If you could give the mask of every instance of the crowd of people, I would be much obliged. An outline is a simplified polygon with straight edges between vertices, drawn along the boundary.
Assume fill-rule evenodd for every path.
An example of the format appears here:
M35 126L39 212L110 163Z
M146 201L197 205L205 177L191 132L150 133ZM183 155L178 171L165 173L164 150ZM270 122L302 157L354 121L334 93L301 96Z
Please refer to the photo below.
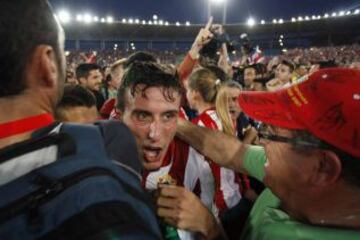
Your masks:
M3 197L0 202L0 239L13 239L360 239L360 215L360 123L358 115L360 108L360 45L289 50L278 56L265 56L248 40L241 46L241 59L231 59L226 43L219 43L213 53L204 50L225 30L211 19L201 28L188 52L124 52L119 50L87 53L70 52L65 61L63 29L53 16L47 0L21 1L23 8L13 1L6 1L0 12L0 24L10 21L14 27L1 30L2 53L0 57L6 63L0 70L4 78L0 86L0 158L0 192ZM65 173L70 168L88 170L83 177L67 180ZM112 175L121 185L105 179L104 175ZM94 145L92 136L97 136L100 140ZM128 194L132 196L132 201L122 196ZM123 180L129 176L132 180L127 183ZM58 179L59 175L65 177L64 182ZM27 29L20 36L19 29ZM94 177L85 184L81 181ZM63 144L62 138L71 140ZM25 42L27 47L18 49ZM94 170L98 163L102 168ZM67 155L73 156L70 163ZM21 191L36 191L26 194ZM145 209L138 215L139 208Z

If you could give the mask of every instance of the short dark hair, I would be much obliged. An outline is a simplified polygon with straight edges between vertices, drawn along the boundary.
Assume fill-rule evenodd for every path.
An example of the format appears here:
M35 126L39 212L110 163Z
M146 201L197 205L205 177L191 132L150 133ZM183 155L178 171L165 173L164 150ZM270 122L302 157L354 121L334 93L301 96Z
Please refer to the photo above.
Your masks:
M26 65L31 58L36 47L42 44L50 45L54 50L59 65L61 60L59 41L59 29L58 24L55 19L50 6L46 0L2 0L0 11L0 44L1 48L0 55L0 63L1 61L0 74L2 79L0 82L0 97L4 97L17 95L21 93L27 88L25 80L26 73L25 72Z
M156 57L150 53L142 51L140 51L135 53L134 53L130 55L127 59L124 64L124 69L128 68L132 63L137 62L151 62L156 63L157 61Z
M294 65L291 61L287 60L283 60L279 63L287 66L288 66L290 70L290 72L293 72L295 70L295 66Z
M125 111L126 101L126 92L129 88L132 96L134 96L136 90L138 85L144 85L144 88L141 89L142 94L144 94L146 90L151 87L164 87L164 94L165 98L169 101L174 101L173 93L174 91L180 94L182 93L182 89L179 78L177 73L170 72L168 67L167 69L164 65L150 62L139 62L135 61L126 71L124 75L122 83L118 90L117 99L117 108L121 111Z
M76 69L76 78L78 79L83 78L87 78L89 75L90 71L95 70L101 70L101 67L98 65L96 64L85 63L78 65L78 67Z
M215 65L209 65L205 67L203 67L209 70L216 75L217 78L221 80L221 82L225 82L227 79L228 81L227 76L223 69Z
M92 92L85 88L85 87L78 85L67 85L64 87L64 91L63 96L61 100L58 104L57 108L77 107L80 106L87 107L91 107L96 106L96 101L95 97Z
M356 157L318 138L310 133L306 131L301 130L293 131L293 136L308 142L316 143L319 145L326 146L323 147L333 152L337 155L341 162L342 168L341 176L349 185L354 186L360 188L360 174L359 176L360 168L360 157ZM301 151L304 151L303 147L298 149Z

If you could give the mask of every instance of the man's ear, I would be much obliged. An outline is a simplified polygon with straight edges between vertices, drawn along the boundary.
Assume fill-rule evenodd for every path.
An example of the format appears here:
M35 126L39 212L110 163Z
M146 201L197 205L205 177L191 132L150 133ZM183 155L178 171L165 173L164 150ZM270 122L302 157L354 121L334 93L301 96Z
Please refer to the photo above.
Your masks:
M79 84L83 85L86 84L86 78L82 77L81 77L77 79L79 83Z
M58 61L54 50L51 46L47 45L38 45L34 51L32 59L29 65L30 69L33 74L33 78L29 81L36 81L35 86L42 86L48 88L52 88L58 84L59 71L62 71L58 67Z
M321 186L330 185L337 181L340 178L342 170L342 166L341 161L337 155L333 152L329 150L322 150L322 151L317 154L319 154L318 159L318 163L314 172L314 176L312 177L312 181L314 185Z

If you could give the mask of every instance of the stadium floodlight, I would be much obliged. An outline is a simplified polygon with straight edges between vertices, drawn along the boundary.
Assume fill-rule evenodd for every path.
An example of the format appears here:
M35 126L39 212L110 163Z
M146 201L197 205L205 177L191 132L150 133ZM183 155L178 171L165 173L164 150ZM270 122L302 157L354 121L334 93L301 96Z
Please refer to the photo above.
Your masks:
M312 17L312 20L316 20L316 16L314 14Z
M282 52L286 53L287 51L288 50L284 48L283 50L282 48Z
M101 22L104 23L106 22L105 18L101 18Z
M317 17L318 20L322 18L319 14Z
M128 23L127 22L127 21L124 17L122 20L123 25L124 24Z
M180 26L181 24L178 22L175 23L176 26Z
M256 24L256 20L254 18L250 17L251 18L248 18L247 22L247 26L250 27L254 27Z
M283 46L283 43L281 41L280 46Z
M158 16L157 15L153 15L153 20L157 20L158 18Z
M280 35L280 39L283 39L284 37L284 35Z
M339 16L344 16L345 15L345 11L340 11L338 15Z
M329 16L329 14L327 12L324 16L324 18L328 18Z
M69 51L65 51L65 55L67 58L70 54L70 52Z
M76 16L76 19L78 22L82 22L83 20L83 15L80 14Z
M84 14L83 19L84 22L87 23L91 23L92 21L92 16L89 14Z
M331 16L333 17L337 17L337 13L335 12L333 12Z
M296 18L292 17L291 22L296 22Z
M59 20L63 23L67 23L71 21L71 17L68 11L64 10L60 10L62 11L59 11L58 15L57 15Z
M279 39L279 43L282 43L282 39Z
M155 20L153 21L154 25L157 25L159 23L157 22L159 21Z
M142 20L142 24L145 25L146 25L146 21L144 20Z
M277 19L273 19L272 23L277 24Z
M167 20L165 23L165 26L169 26L169 22Z
M134 45L133 41L132 43L129 44L133 47Z
M129 24L133 24L134 22L135 21L131 18L127 20L129 21L128 22Z
M279 19L278 22L279 24L283 24L284 22L284 20L283 19Z
M163 25L164 24L163 20L159 20L159 23L158 21L159 25Z
M93 19L94 22L99 22L99 17L98 16L94 16Z
M190 26L191 25L189 21L186 21L185 25L188 26Z
M106 19L106 22L109 23L113 23L114 21L113 17L112 16L108 16Z
M152 22L152 21L149 20L148 23L150 25L154 24Z
M308 21L310 20L309 16L305 16L305 20Z
M213 4L219 5L225 2L227 0L208 0L212 3L215 3Z
M261 20L261 24L264 25L266 23L265 20Z
M351 11L347 11L346 14L346 15L350 15L351 13Z
M301 16L299 16L298 19L298 21L301 21L299 22L303 21L303 17Z
M135 19L135 23L138 24L140 23L140 20L139 19Z
M354 12L355 15L358 15L360 12L359 8L358 10L357 8Z

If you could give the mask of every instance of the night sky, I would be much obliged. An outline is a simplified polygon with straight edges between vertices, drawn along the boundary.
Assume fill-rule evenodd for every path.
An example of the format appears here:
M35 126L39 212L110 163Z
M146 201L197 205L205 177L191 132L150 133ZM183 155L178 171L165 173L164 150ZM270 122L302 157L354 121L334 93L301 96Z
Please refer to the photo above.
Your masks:
M74 14L87 12L100 17L110 15L117 19L128 18L136 18L150 20L155 13L165 21L173 22L177 21L184 22L188 20L192 23L204 23L207 15L207 9L206 5L209 0L49 0L53 5L55 10L66 9L70 11ZM232 23L245 22L250 15L259 21L263 19L270 21L274 18L280 18L289 19L293 17L308 15L310 16L319 14L330 13L334 11L346 10L349 8L360 4L360 0L227 0L228 4L227 18L227 22ZM222 6L213 6L213 14L217 20L221 20Z

